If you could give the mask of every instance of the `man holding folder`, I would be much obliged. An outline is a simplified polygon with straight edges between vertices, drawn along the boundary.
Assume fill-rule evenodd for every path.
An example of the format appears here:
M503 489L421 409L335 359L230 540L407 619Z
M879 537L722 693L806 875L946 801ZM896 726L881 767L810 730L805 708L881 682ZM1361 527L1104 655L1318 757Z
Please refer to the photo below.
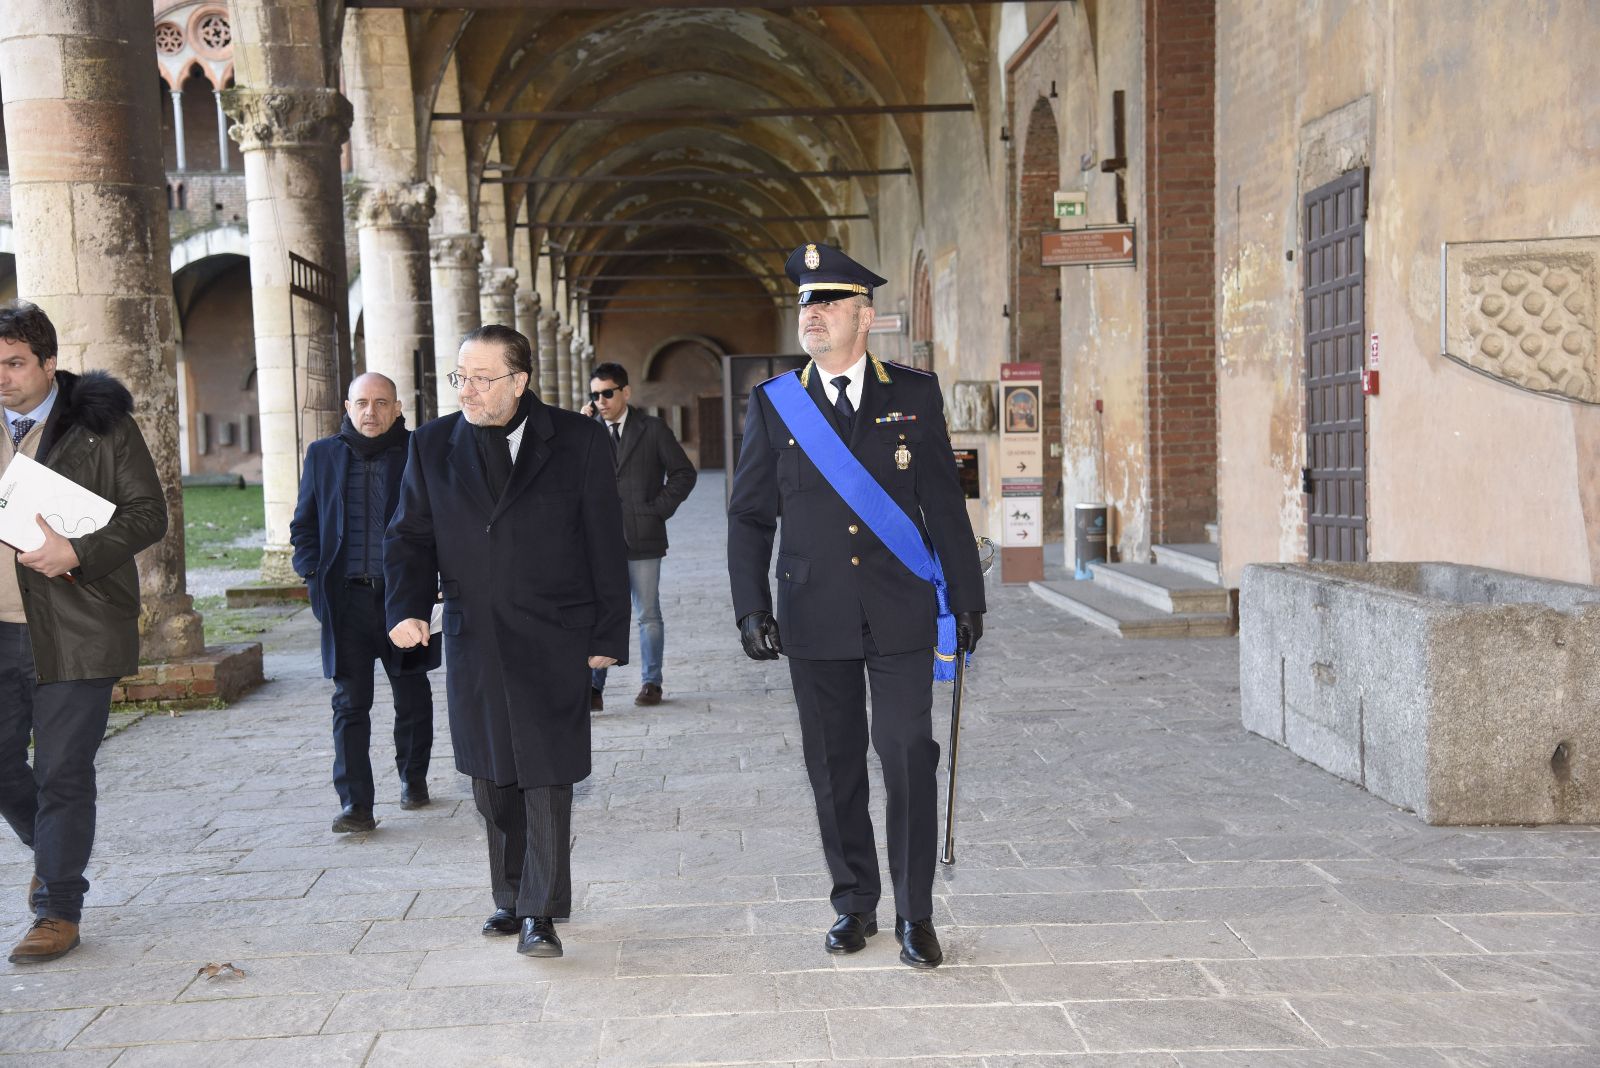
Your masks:
M38 306L15 300L0 306L0 399L5 423L0 439L0 471L20 452L112 503L116 510L107 525L70 540L38 520L44 544L29 552L0 545L0 812L35 858L27 901L34 923L8 956L11 963L36 963L61 957L79 944L78 928L88 883L84 876L94 839L96 790L94 761L107 724L112 689L118 678L138 670L139 583L133 556L164 537L168 513L156 469L133 417L130 390L103 371L76 375L56 369L57 339L53 324ZM31 768L27 760L30 733L35 743Z

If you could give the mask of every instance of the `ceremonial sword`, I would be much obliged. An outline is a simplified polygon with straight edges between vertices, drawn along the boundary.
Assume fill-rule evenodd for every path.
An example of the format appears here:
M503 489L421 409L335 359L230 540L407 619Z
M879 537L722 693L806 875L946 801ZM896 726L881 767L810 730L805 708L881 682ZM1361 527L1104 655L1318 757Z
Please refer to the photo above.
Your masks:
M948 787L946 811L946 827L941 862L948 865L954 863L955 808L959 749L960 720L964 691L964 676L968 650L963 649L958 641L948 751ZM981 574L986 575L993 565L996 548L990 539L980 536L976 540L979 553Z

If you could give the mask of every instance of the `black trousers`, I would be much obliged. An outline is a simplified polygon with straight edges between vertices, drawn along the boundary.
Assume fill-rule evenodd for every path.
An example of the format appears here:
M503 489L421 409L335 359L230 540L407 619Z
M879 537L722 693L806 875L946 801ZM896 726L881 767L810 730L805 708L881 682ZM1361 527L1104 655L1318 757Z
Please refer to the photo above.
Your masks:
M21 841L34 851L34 873L43 883L30 900L35 915L79 922L89 883L84 876L95 835L97 787L94 761L106 729L112 690L117 680L108 678L37 684L27 625L0 622L0 812ZM28 766L29 733L34 739L33 764Z
M333 618L336 665L332 703L334 749L333 781L342 805L355 805L370 808L374 804L375 788L369 753L372 726L370 714L374 699L375 662L379 662L388 648L382 586L341 585L334 589ZM393 733L398 774L403 782L425 780L428 770L433 739L433 699L427 674L388 675L392 693L395 713Z
M805 762L814 794L823 849L834 884L831 899L838 913L874 913L881 895L881 883L869 806L867 688L871 693L870 739L882 766L886 795L886 837L897 914L912 921L930 918L938 841L937 771L940 749L931 732L933 649L890 655L879 654L869 632L864 632L864 660L813 660L790 658L790 671L800 719Z
M524 788L496 785L492 780L472 778L474 800L486 823L491 886L495 908L513 910L518 917L541 916L570 917L572 893L570 863L573 786L557 785Z

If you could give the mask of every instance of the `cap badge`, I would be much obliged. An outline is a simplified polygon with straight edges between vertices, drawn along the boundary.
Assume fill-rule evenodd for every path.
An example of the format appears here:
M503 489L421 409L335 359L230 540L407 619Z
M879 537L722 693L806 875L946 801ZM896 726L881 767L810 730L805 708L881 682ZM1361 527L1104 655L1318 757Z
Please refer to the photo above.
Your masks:
M820 255L816 245L813 243L807 245L804 255L804 261L805 267L809 270L816 270L820 267L821 261Z

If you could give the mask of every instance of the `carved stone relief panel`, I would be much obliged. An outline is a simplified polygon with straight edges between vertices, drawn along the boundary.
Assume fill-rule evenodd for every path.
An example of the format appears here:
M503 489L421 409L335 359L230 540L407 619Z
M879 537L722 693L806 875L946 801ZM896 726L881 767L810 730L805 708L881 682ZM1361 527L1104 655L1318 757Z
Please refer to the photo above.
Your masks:
M1451 245L1446 265L1451 321L1448 336L1449 354L1479 371L1527 389L1600 404L1600 356L1597 352L1596 305L1600 295L1600 241L1579 239L1503 244Z

